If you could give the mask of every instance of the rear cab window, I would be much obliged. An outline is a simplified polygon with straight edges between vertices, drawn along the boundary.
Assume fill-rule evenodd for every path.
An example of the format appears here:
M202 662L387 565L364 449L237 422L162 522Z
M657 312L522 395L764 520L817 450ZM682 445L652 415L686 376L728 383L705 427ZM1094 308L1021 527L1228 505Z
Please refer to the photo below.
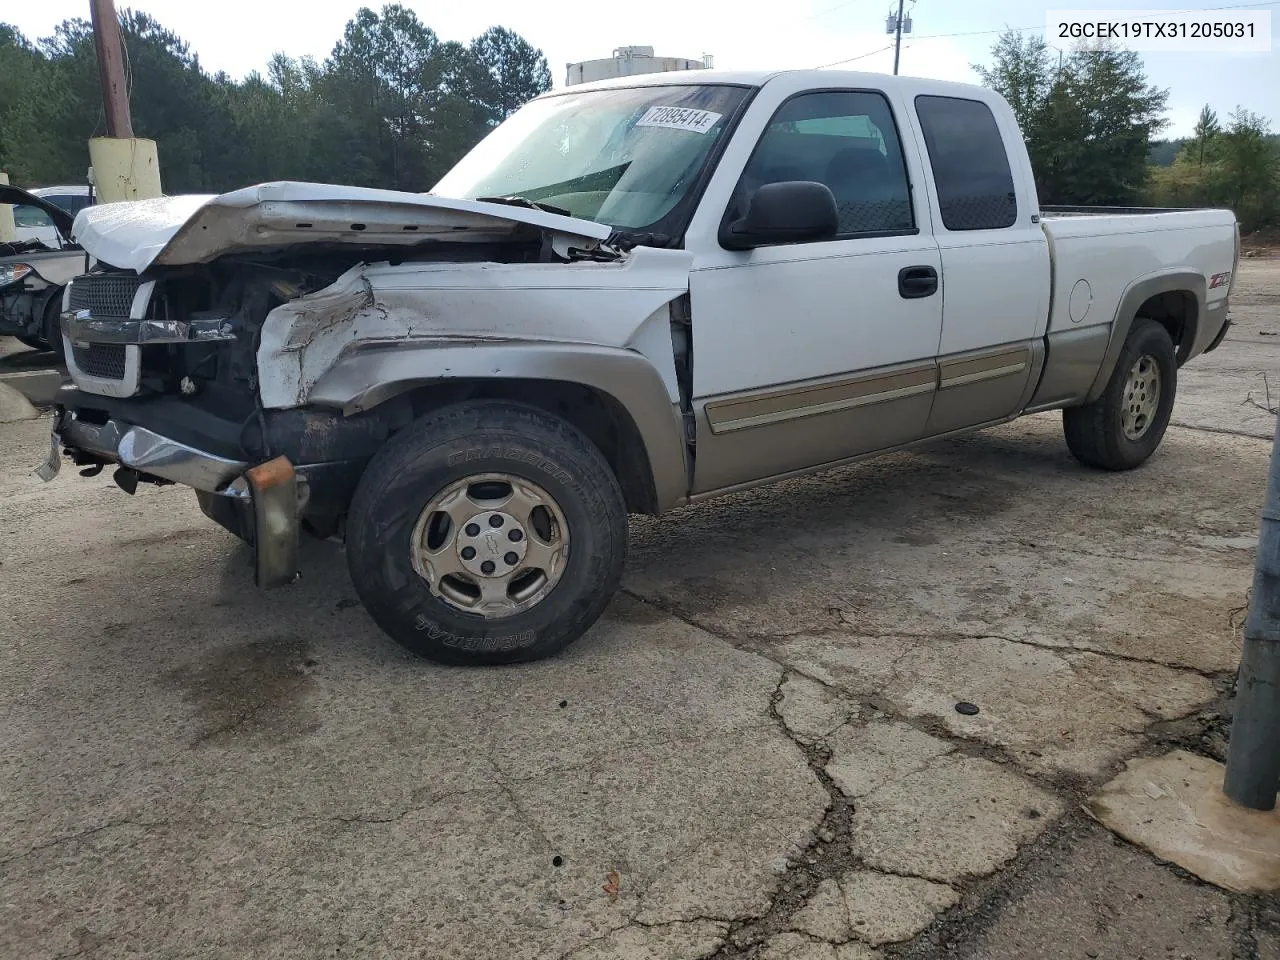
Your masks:
M1003 139L991 109L981 101L946 96L920 95L915 98L916 113L922 130L938 196L939 211L946 230L957 231L1009 228L1015 224L1018 210L1015 185Z

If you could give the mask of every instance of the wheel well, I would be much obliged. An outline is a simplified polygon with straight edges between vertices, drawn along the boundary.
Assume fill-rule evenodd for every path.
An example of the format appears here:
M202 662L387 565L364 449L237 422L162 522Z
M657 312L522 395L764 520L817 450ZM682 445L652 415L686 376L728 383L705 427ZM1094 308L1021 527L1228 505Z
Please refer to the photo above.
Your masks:
M1188 358L1195 342L1198 320L1198 310L1196 298L1190 291L1181 290L1161 293L1148 298L1136 311L1136 317L1152 319L1165 327L1174 343L1178 365L1182 365Z
M657 514L657 498L651 467L642 436L628 412L617 400L605 392L580 384L562 381L485 379L459 379L433 383L414 389L406 396L415 418L445 404L476 399L501 399L535 406L574 425L592 441L604 456L620 485L629 513Z

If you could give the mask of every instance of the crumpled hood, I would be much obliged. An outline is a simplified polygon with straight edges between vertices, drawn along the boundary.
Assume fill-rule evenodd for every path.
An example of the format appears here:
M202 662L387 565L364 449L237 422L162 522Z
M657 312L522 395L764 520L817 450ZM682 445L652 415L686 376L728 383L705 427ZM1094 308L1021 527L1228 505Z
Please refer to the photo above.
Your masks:
M610 236L610 227L590 221L536 210L481 201L452 199L390 190L287 181L262 184L220 195L187 195L86 207L75 217L73 239L102 263L141 273L151 266L202 263L234 251L321 242L378 245L410 245L433 239L460 242L499 242L511 239L522 226L533 226L591 247Z

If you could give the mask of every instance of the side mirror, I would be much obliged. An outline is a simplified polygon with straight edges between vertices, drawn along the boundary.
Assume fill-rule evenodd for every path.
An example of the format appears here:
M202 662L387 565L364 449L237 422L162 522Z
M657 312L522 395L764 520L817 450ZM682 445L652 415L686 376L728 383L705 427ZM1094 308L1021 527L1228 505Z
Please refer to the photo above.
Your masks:
M810 242L833 238L838 231L838 212L834 197L827 185L814 181L785 181L763 185L750 196L745 216L722 227L719 240L726 249L744 250L776 243Z

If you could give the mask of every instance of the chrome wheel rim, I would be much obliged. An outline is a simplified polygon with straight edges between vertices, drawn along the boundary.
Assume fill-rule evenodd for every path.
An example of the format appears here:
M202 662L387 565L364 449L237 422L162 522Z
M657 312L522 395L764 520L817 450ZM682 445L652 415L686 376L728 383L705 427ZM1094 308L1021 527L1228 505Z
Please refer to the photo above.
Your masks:
M569 529L561 508L543 487L510 474L492 473L469 476L450 485L430 499L416 522L409 545L414 569L429 585L431 592L453 608L492 619L508 617L539 604L554 588L564 572L569 552Z
M1124 389L1121 421L1122 431L1128 440L1135 441L1141 439L1149 429L1155 417L1160 402L1161 382L1159 366L1152 356L1143 354L1130 368Z

